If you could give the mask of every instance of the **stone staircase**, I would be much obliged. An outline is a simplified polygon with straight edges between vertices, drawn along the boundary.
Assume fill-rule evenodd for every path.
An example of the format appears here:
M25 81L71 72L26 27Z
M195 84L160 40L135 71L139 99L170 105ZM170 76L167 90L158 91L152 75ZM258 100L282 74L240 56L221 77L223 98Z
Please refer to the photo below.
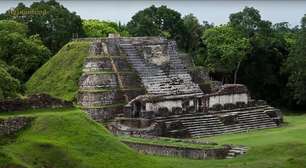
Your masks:
M165 124L169 126L174 123L179 121L184 127L184 129L177 130L173 129L174 130L169 130L169 134L173 135L175 132L186 131L192 137L202 137L230 133L248 132L249 130L256 129L260 129L277 127L277 124L266 114L264 112L265 109L269 108L269 106L260 106L256 107L252 107L240 109L241 110L226 111L226 114L233 114L237 115L238 123L228 125L223 123L220 119L220 114L195 113L189 114L177 115L165 117L160 117L156 119L156 122Z
M168 73L160 67L156 65L150 64L145 62L144 58L139 54L137 50L133 44L125 43L121 43L120 46L122 50L126 53L128 57L128 61L133 67L136 71L140 77L145 88L148 94L159 95L174 95L183 94L198 93L202 93L202 92L197 84L193 83L191 77L188 73L186 69L179 58L178 58L176 54L175 47L168 46L168 53L170 56L170 68Z
M229 151L226 157L226 159L232 159L240 155L242 155L246 154L246 153L248 150L248 148L244 146L234 146L236 147L232 147Z

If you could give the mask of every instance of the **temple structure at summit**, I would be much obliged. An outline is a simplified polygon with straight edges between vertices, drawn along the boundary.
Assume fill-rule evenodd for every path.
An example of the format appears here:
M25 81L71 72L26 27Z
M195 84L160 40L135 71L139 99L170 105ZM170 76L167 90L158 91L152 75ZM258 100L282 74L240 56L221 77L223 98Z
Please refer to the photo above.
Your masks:
M107 38L83 39L84 40L92 41L88 56L85 61L82 75L79 82L80 89L79 91L78 102L93 119L106 123L108 128L115 134L132 134L175 137L179 137L183 138L209 136L220 134L240 132L248 131L252 129L259 129L275 127L279 126L282 121L282 115L280 111L266 104L264 100L252 100L245 85L237 84L229 84L214 86L210 89L201 85L209 78L198 77L190 72L182 58L182 54L177 52L175 41L169 40L159 37L121 37L111 36Z

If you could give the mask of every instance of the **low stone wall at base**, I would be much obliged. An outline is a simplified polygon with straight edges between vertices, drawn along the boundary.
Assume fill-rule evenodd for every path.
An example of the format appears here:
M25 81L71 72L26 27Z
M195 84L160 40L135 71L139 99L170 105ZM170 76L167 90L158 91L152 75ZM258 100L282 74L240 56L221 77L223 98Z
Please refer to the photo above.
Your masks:
M121 106L115 106L113 107L109 106L111 107L97 108L83 108L83 109L90 117L92 119L98 122L103 122L112 119L121 112L123 107Z
M191 159L203 160L208 159L225 159L231 147L224 146L224 147L208 149L200 149L183 147L179 147L150 144L136 143L135 142L121 141L124 143L135 150L141 153L155 155L164 156L181 157Z
M23 99L19 98L14 99L10 100L1 100L0 103L0 112L20 111L26 110L29 109L50 108L56 108L69 107L73 107L73 103L68 101L63 100L50 96L46 94L35 94Z
M14 118L0 119L0 136L5 135L10 135L15 133L29 125L34 118L32 117L12 117Z

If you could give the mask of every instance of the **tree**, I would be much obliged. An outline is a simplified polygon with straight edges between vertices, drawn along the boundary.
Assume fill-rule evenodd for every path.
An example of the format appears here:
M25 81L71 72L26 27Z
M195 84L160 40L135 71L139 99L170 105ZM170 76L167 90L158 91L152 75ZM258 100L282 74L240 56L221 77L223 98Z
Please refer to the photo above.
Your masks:
M28 30L27 26L21 23L11 20L0 20L0 31L5 31L7 33L18 33L25 36L27 34Z
M111 22L95 20L83 20L83 28L87 37L107 37L109 33L118 33L123 36L128 36L128 32L126 31L124 26L120 24L116 24L115 22Z
M284 98L286 89L285 84L287 79L286 75L281 73L281 68L287 57L289 52L288 47L291 45L287 41L279 26L285 27L285 24L276 25L277 29L273 29L272 23L266 20L262 20L259 11L253 8L246 7L240 12L231 14L229 23L233 28L242 33L245 37L249 39L251 46L251 50L249 55L245 61L241 63L241 68L239 72L239 82L247 85L253 97L260 99L264 99L275 105L280 105L285 103L288 101Z
M277 36L279 36L279 38L283 38L284 39L286 44L288 45L287 48L291 48L295 43L297 38L297 33L299 30L297 26L293 28L290 28L290 26L288 22L280 22L282 23L277 23L273 25L273 29Z
M245 7L242 11L235 13L231 14L229 18L230 20L229 24L235 28L236 29L242 32L245 36L250 37L259 29L260 29L260 25L262 22L261 17L259 13L259 11L252 7Z
M6 12L4 17L7 19L13 19L24 23L29 27L28 35L34 35L39 34L39 35L46 46L54 53L56 52L64 45L74 36L83 36L84 32L82 28L82 20L75 12L71 12L63 6L54 0L35 2L29 7L26 7L24 4L20 3L14 10L10 10ZM23 11L36 11L29 14ZM39 12L41 13L34 13Z
M18 79L23 83L47 60L48 60L51 54L47 47L45 47L39 37L35 35L28 37L26 35L27 30L26 26L20 23L13 21L1 20L0 23L1 30L0 31L0 60L4 61L9 67L7 72L11 72L11 75ZM12 29L12 25L16 26Z
M7 71L7 66L6 68L3 62L0 62L0 99L3 99L12 97L16 97L18 90L19 92L20 86L19 81L10 75Z
M133 16L131 21L127 23L127 28L129 32L131 35L136 36L165 36L172 39L176 40L180 46L182 45L183 41L182 34L184 26L183 27L183 22L181 18L181 14L174 10L170 9L165 6L155 7L154 5L150 7L138 12Z
M201 39L203 28L199 23L198 19L194 16L195 15L190 14L183 17L183 22L185 33L183 34L184 40L184 47L185 51L189 52L194 52L199 46L201 42Z
M211 71L218 71L228 75L231 75L234 71L234 77L233 82L236 83L237 79L237 74L240 67L241 62L245 60L250 49L250 45L249 40L240 33L230 26L225 25L223 26L217 27L209 29L205 32L203 36L203 40L207 47L207 56L205 61Z
M288 58L286 61L285 65L285 69L289 74L289 78L288 85L292 90L293 91L291 95L292 95L299 105L300 104L305 104L306 102L306 15L302 18L302 23L301 30L298 34L298 36L297 40L295 44L291 50Z

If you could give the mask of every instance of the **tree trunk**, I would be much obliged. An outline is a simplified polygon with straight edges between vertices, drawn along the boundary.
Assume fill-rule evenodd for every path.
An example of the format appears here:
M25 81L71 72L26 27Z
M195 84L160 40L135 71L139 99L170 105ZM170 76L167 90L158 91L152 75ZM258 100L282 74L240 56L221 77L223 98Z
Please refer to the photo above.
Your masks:
M234 84L236 84L237 80L237 75L240 67L240 63L242 62L239 62L236 68L234 75Z

